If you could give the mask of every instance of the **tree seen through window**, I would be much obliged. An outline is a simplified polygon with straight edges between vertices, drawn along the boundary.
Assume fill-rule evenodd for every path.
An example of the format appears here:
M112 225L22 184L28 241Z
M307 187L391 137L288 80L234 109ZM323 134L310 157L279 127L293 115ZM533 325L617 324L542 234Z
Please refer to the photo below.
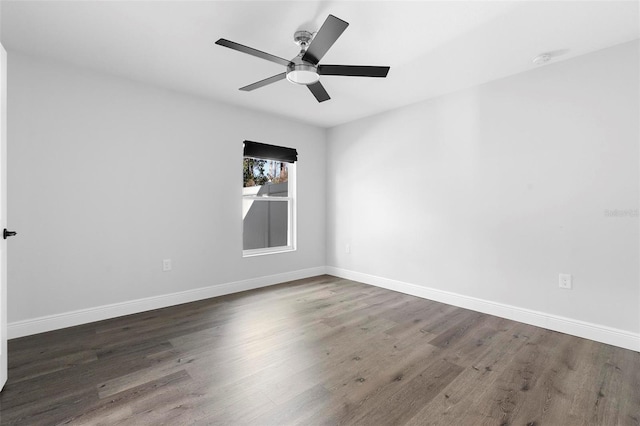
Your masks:
M286 183L288 180L288 174L287 163L273 160L267 160L245 157L243 165L243 187L262 186L260 185Z

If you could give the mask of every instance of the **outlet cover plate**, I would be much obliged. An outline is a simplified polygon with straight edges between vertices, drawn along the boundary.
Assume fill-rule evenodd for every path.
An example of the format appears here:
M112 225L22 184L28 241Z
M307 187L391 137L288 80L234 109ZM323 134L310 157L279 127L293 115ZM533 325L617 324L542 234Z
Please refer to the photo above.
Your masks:
M172 269L172 264L171 259L164 259L162 262L162 269L164 272L171 271Z
M565 274L561 273L560 275L559 273L559 287L563 289L572 289L572 275L570 274Z

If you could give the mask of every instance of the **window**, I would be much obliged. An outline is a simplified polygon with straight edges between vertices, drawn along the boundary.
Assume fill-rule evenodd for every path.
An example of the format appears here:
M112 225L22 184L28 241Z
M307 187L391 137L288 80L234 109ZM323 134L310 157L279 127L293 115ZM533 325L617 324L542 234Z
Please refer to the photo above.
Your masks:
M243 225L243 256L250 256L282 252L295 250L295 162L297 158L297 153L295 149L244 141L242 209Z

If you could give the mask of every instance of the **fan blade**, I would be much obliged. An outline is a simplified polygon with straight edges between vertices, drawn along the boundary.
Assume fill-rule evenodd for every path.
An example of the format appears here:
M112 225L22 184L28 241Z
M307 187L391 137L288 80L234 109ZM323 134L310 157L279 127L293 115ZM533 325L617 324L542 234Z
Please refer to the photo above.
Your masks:
M312 93L314 95L318 102L323 102L330 99L330 97L320 82L319 81L315 83L307 86Z
M251 91L262 87L276 82L286 78L286 73L281 73L249 85L243 87L238 90L245 91Z
M359 77L386 77L391 67L385 66L364 66L342 65L319 65L317 70L320 75L348 76Z
M332 15L329 15L313 39L301 60L316 64L319 62L329 49L346 29L349 24L346 22Z
M222 38L215 42L215 44L235 50L244 53L260 58L279 64L285 66L289 65L290 61L255 49Z

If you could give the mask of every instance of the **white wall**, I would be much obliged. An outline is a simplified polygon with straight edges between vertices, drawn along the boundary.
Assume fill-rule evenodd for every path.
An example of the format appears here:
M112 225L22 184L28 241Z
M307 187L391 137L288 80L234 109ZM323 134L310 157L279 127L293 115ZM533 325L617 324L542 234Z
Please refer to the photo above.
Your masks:
M640 331L639 284L639 217L605 217L605 210L639 208L639 42L632 42L425 102L330 129L328 133L327 176L327 262L329 266L413 284L636 333ZM574 290L558 289L559 272L574 274ZM351 254L346 254L345 245L351 245Z
M9 198L9 225L19 233L9 244L9 322L13 322L105 305L325 265L325 130L269 115L228 106L81 69L56 64L9 52L8 84ZM298 152L298 251L279 255L242 258L242 142L246 139L297 148ZM163 273L161 269L163 258L173 259L173 271Z

